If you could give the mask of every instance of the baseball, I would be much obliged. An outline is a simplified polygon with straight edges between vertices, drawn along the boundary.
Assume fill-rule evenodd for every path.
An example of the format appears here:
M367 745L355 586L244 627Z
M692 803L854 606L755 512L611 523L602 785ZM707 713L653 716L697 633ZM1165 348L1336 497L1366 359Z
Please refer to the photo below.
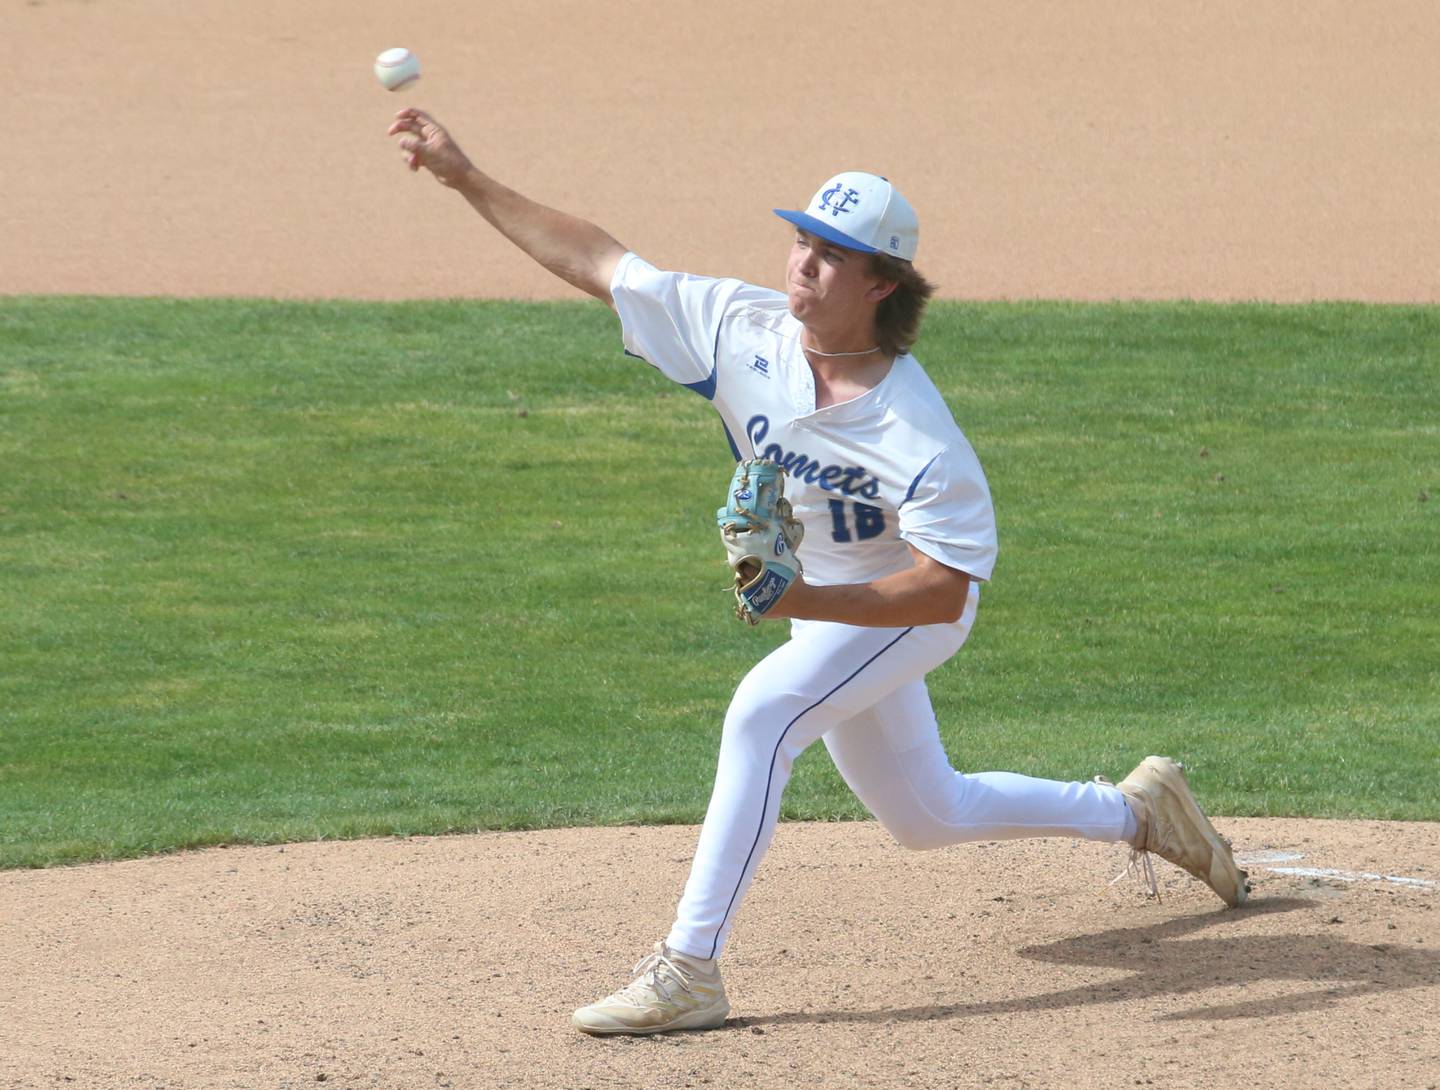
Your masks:
M393 92L410 86L419 79L420 71L418 58L406 48L398 47L385 50L379 54L374 65L374 71L377 78L386 89Z

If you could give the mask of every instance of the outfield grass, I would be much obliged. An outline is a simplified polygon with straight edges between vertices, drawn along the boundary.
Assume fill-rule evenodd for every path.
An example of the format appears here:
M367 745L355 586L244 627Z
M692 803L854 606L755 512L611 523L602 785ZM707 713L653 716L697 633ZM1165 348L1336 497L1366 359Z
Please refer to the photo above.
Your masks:
M780 625L751 630L730 618L712 513L730 468L727 444L707 404L620 354L614 319L599 305L15 299L0 301L0 867L117 857L201 844L590 823L696 821L704 812L724 705L745 668L784 636ZM919 353L982 457L997 501L1003 549L971 643L931 684L956 765L1072 777L1122 773L1148 751L1186 758L1199 794L1216 812L1438 819L1440 804L1440 310L1365 306L939 305ZM835 818L862 815L818 747L799 762L785 816Z

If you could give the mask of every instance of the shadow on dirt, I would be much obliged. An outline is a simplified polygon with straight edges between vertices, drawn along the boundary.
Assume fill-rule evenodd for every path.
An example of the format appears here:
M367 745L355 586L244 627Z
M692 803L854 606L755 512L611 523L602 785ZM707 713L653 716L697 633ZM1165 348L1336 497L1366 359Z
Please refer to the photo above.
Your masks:
M1160 1020L1216 1020L1265 1017L1317 1010L1344 999L1440 983L1440 952L1394 944L1361 944L1321 934L1284 934L1256 936L1189 938L1211 928L1266 915L1316 908L1315 902L1293 897L1256 902L1241 912L1219 911L1169 920L1152 926L1115 929L1017 950L1027 960L1108 971L1129 969L1129 977L1047 993L982 1002L864 1011L797 1012L737 1019L736 1025L922 1021L1024 1012L1042 1012L1089 1004L1141 1001L1269 981L1291 981L1318 985L1312 990L1156 1016Z

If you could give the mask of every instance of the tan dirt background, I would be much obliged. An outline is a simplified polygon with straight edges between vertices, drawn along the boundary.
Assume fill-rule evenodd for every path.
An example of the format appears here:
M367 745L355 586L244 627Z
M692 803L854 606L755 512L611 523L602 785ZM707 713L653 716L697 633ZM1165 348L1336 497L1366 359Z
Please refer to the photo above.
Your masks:
M955 297L1438 300L1440 15L1430 2L1074 4L817 3L379 3L374 0L0 0L10 93L1 117L0 293L219 294L301 297L565 296L567 289L519 261L458 199L406 174L382 133L398 101L375 85L368 66L381 47L409 44L427 68L417 95L496 176L545 201L593 218L658 263L774 282L787 231L766 209L800 202L838 168L880 169L898 182L922 212L921 264ZM1254 905L1233 913L1169 866L1162 905L1108 880L1124 860L1119 848L1078 843L976 844L923 854L902 852L875 825L784 825L747 902L725 963L735 1014L722 1032L643 1040L591 1040L568 1029L568 1010L625 981L627 968L666 928L694 846L694 828L582 830L215 850L124 863L0 874L0 1087L1131 1087L1432 1086L1440 1082L1440 824L1227 819L1239 852L1303 855L1254 866ZM1274 866L1329 868L1347 876L1281 874Z
M443 296L552 297L570 292L478 226L464 201L401 169L383 134L395 107L413 100L444 119L480 164L524 193L593 219L658 264L774 282L790 230L767 210L801 204L837 169L868 168L892 177L922 213L920 265L954 297L1440 300L1440 64L1440 15L1432 0L1227 0L1128 4L1002 0L981 3L733 0L508 0L384 3L373 0L0 0L0 40L6 48L0 291L393 298ZM426 71L415 96L384 93L369 70L376 52L395 43L414 49Z

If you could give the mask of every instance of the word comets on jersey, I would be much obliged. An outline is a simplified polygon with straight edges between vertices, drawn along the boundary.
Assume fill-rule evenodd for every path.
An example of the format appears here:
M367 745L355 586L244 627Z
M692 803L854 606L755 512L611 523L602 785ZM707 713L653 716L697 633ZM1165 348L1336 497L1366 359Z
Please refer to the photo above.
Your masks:
M992 502L980 464L937 389L912 355L899 355L883 382L851 401L816 409L813 374L801 346L802 324L790 314L784 294L731 279L716 279L659 270L631 252L621 260L611 285L627 351L710 401L720 415L734 458L769 458L787 470L786 494L805 530L802 554L807 582L819 585L867 582L911 567L907 545L973 577L972 587L991 576L997 549Z

